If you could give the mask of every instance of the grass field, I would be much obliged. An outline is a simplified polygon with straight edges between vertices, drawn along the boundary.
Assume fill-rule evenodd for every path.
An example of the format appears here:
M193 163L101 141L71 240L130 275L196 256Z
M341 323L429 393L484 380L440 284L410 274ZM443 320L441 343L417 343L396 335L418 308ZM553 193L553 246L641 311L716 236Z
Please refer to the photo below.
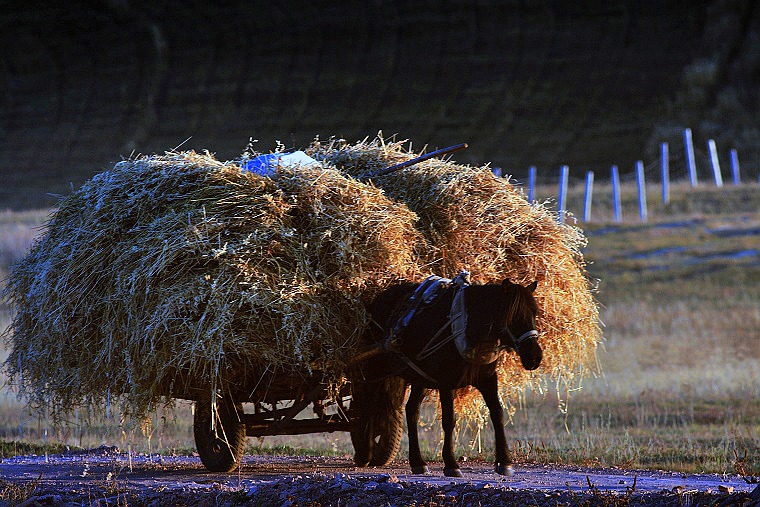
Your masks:
M756 185L722 189L674 187L670 205L652 205L648 224L639 223L633 189L624 193L624 222L612 223L611 213L601 200L591 223L582 225L589 239L585 252L590 277L598 281L605 344L599 355L602 375L584 380L583 388L560 400L555 393L527 393L507 430L518 460L528 461L760 475L760 188ZM76 414L57 431L43 416L28 411L6 387L0 393L0 456L21 452L45 451L39 444L93 446L104 444L153 452L191 452L193 448L190 407L181 403L174 412L156 414L146 437L137 429L124 434L116 420L100 418L86 425L87 414ZM0 276L5 276L12 260L24 254L46 212L0 212ZM349 435L337 433L249 440L250 452L351 454ZM459 427L459 452L472 458L491 459L492 431ZM440 426L431 409L420 432L425 452L432 458L440 452ZM575 189L568 195L569 210L578 209L583 190ZM0 325L5 329L10 319L8 308L1 308ZM552 189L541 189L547 197Z

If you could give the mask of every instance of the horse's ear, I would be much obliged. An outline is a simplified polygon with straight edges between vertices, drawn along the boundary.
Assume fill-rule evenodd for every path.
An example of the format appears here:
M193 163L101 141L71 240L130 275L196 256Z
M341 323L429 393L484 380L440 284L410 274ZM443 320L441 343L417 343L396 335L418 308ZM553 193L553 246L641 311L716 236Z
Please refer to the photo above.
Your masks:
M534 293L537 287L538 281L535 281L526 287L529 291L529 292Z

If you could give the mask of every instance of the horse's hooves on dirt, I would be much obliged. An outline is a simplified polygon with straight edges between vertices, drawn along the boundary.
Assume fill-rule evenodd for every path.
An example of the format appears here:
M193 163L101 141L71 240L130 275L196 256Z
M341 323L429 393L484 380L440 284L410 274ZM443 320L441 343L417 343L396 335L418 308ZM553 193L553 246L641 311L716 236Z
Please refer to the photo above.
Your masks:
M421 466L419 466L411 467L411 470L412 474L419 475L430 475L430 473L429 468L425 465Z
M512 466L510 465L506 465L496 464L495 469L496 473L500 475L511 476L515 475L514 474L514 470Z
M459 478L463 477L463 475L460 468L444 468L444 475L447 477L459 477Z

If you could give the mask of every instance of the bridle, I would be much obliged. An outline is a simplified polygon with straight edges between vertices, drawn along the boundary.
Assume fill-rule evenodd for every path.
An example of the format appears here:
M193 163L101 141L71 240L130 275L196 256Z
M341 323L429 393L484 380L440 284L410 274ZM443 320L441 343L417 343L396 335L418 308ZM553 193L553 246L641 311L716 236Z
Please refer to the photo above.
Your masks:
M538 335L538 331L534 329L529 330L516 338L507 326L506 332L512 341L514 345L515 350L519 350L518 349L522 343L531 338L537 339Z

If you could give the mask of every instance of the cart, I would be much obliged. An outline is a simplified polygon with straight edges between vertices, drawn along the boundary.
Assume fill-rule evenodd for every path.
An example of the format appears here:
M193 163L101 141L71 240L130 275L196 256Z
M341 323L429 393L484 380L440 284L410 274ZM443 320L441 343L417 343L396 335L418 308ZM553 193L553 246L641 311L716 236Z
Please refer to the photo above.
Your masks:
M243 455L247 437L258 437L344 431L350 432L355 451L355 461L358 466L384 466L392 460L399 450L403 429L403 404L406 387L402 379L386 379L367 384L351 373L346 375L347 380L336 392L332 392L320 373L303 374L278 372L245 376L250 380L213 395L210 388L193 387L172 396L195 401L193 425L195 444L202 463L209 470L215 472L229 472L238 466Z

